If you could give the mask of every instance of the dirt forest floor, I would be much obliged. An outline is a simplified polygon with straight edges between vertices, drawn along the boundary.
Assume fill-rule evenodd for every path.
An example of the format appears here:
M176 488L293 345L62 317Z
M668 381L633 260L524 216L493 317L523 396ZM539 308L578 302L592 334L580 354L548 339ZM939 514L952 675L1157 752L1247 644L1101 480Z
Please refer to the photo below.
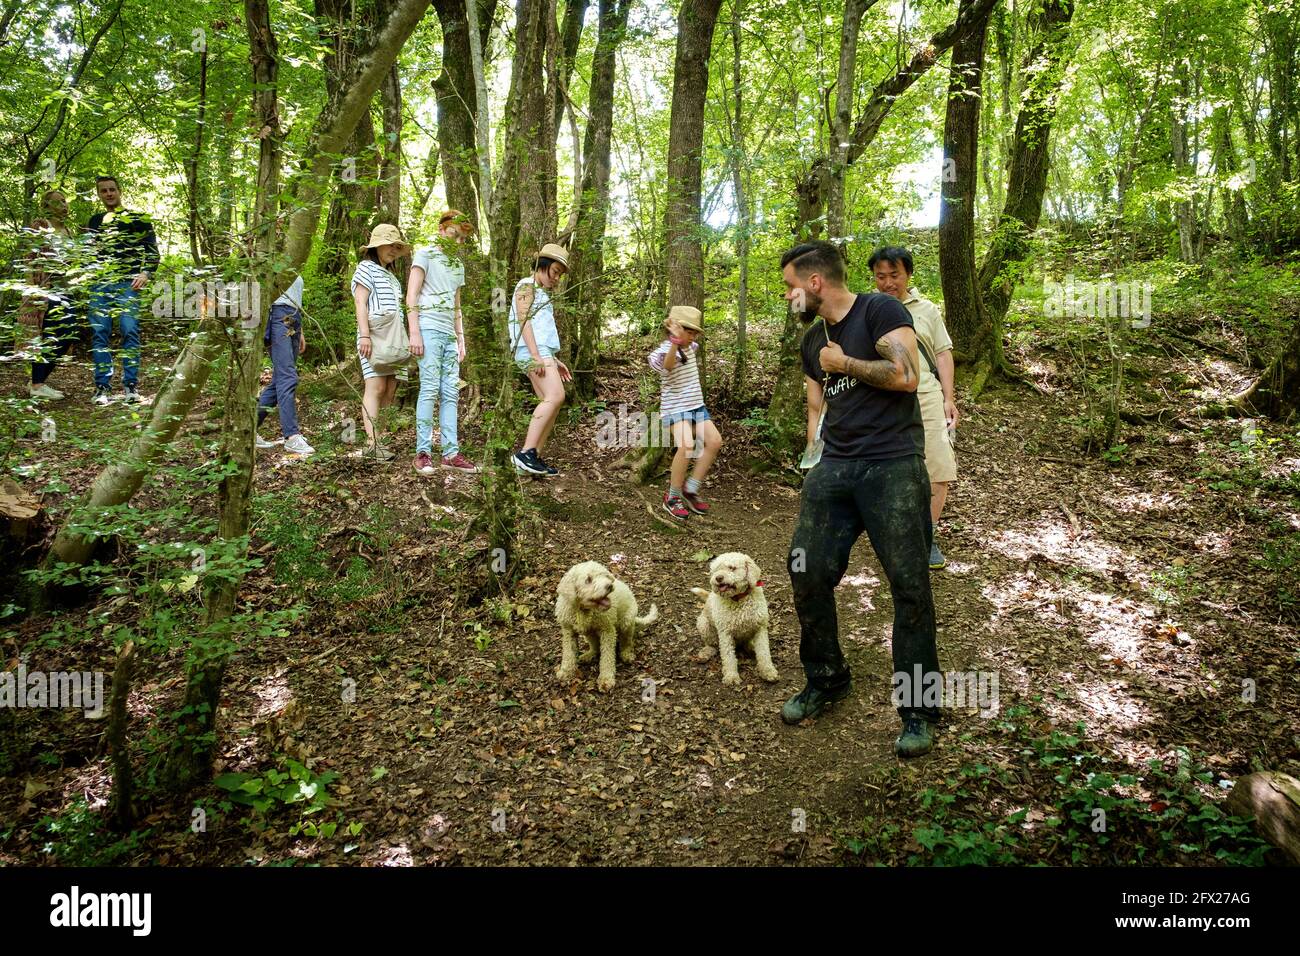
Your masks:
M853 695L807 726L785 727L779 707L804 684L785 558L798 508L797 477L754 465L764 459L739 409L719 416L726 445L705 490L714 510L675 529L659 518L659 486L636 487L615 464L624 451L596 447L594 414L562 420L549 453L562 477L523 485L536 513L522 538L532 566L509 599L469 608L449 565L463 552L474 479L449 473L424 481L410 471L410 407L390 465L368 466L345 457L325 431L349 406L304 395L305 430L320 452L308 462L263 453L256 478L260 505L252 552L264 562L240 592L251 608L305 602L308 612L286 637L251 638L225 676L218 773L263 771L284 754L336 773L328 816L341 824L332 840L291 834L292 812L257 820L214 787L198 795L208 826L193 833L191 802L146 808L141 834L114 862L132 864L302 863L380 865L569 864L745 865L937 862L1105 862L1119 858L1079 820L1081 776L1060 784L1073 766L1134 775L1117 788L1112 839L1159 848L1160 824L1119 832L1143 814L1168 820L1160 780L1181 779L1208 804L1223 798L1226 782L1257 769L1300 769L1300 693L1295 572L1266 561L1266 542L1297 531L1300 446L1295 429L1265 423L1244 443L1242 421L1194 417L1207 391L1230 393L1251 373L1221 357L1171 350L1154 339L1134 365L1163 369L1160 422L1127 427L1122 455L1084 456L1067 424L1081 412L1065 354L1048 349L1013 356L1036 385L1000 383L963 407L957 447L961 471L939 533L949 566L932 576L942 668L998 675L998 711L949 710L931 756L904 763L891 753L898 722L890 703L890 596L868 541L861 539L837 595L842 643L854 674ZM112 782L95 726L67 715L21 714L30 750L0 787L0 862L59 862L50 825L77 798L102 807ZM570 684L558 682L554 589L565 568L584 558L605 562L661 615L608 695L597 693L591 666ZM779 683L758 680L752 658L741 657L741 687L723 687L717 661L697 663L695 622L708 557L733 549L749 553L763 569ZM180 692L180 657L144 661L129 707L138 725ZM62 426L91 442L94 415L129 415L128 410L91 411L85 355L60 377L71 398L54 409ZM38 450L44 476L61 475L67 502L92 479L97 460L74 440ZM602 367L602 401L638 403L639 352L627 364ZM31 618L5 633L0 651L9 662L45 625ZM1209 841L1171 848L1161 861L1213 865ZM129 618L130 600L101 595L91 599L114 616ZM112 645L92 635L100 666L111 671ZM0 368L0 386L16 394L22 372ZM57 663L60 650L36 650L32 659ZM140 506L166 494L150 484ZM59 761L32 759L38 743Z

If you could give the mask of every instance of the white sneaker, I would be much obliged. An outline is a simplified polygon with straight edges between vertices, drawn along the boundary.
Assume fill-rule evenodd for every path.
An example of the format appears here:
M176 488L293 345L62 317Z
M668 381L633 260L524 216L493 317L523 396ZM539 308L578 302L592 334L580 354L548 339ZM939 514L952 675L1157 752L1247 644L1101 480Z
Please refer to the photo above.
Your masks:
M303 436L299 433L289 437L284 442L284 448L288 452L306 457L314 454L315 449L309 445Z
M274 441L266 440L259 435L255 433L255 440L256 448L265 450L275 448L284 440Z
M36 399L42 399L59 400L65 397L64 393L45 384L41 383L36 385L29 385L29 396Z
M104 407L111 405L115 398L106 390L99 390L95 392L92 400L94 405Z
M136 404L142 402L142 398L137 390L133 385L125 388L123 392L118 397L121 402L125 404Z

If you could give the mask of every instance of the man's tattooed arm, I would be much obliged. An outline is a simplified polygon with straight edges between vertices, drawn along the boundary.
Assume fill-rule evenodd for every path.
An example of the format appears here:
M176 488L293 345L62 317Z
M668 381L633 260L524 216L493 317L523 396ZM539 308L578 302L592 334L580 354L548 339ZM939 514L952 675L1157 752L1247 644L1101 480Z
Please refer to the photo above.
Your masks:
M915 391L919 380L917 347L914 330L909 327L900 327L887 334L876 342L877 352L882 356L882 360L869 360L846 357L846 374L866 383L885 390Z

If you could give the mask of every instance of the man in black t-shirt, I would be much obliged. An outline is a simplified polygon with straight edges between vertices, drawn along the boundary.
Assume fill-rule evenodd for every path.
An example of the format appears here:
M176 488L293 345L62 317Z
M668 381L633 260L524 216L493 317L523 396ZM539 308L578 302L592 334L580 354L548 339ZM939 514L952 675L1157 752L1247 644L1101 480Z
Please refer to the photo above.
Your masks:
M796 246L781 258L787 298L810 325L802 336L801 355L807 390L809 460L822 442L821 457L806 477L788 567L801 629L800 653L808 685L784 705L782 719L794 725L850 693L850 673L840 648L834 591L845 572L853 546L865 529L888 580L894 605L892 641L895 702L904 726L894 748L901 757L928 753L938 710L922 691L938 674L934 609L929 577L927 543L930 537L929 484L924 461L924 429L915 390L919 380L919 356L910 313L896 298L878 293L856 295L846 288L843 257L834 245L819 241Z
M96 183L97 193L105 208L91 217L84 234L96 257L95 281L90 288L89 321L92 328L95 389L93 401L97 406L106 406L116 400L111 391L115 357L109 347L115 318L120 329L122 344L122 402L139 403L138 385L141 349L139 294L160 262L155 231L148 216L123 209L119 184L114 176L99 176Z

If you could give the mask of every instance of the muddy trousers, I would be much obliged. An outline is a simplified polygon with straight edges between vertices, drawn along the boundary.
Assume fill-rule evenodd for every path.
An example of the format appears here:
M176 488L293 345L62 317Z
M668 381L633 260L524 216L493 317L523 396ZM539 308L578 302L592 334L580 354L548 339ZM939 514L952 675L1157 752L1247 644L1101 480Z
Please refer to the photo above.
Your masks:
M894 675L909 675L900 692L900 677L891 683L900 717L915 713L936 721L938 708L907 705L923 703L920 695L907 694L913 684L912 675L938 674L935 616L928 565L928 543L931 537L930 486L923 456L914 455L881 461L824 459L805 477L798 519L787 564L801 631L800 657L810 685L831 693L849 684L850 672L839 643L835 591L846 570L853 545L865 530L888 580L894 608L892 641Z

